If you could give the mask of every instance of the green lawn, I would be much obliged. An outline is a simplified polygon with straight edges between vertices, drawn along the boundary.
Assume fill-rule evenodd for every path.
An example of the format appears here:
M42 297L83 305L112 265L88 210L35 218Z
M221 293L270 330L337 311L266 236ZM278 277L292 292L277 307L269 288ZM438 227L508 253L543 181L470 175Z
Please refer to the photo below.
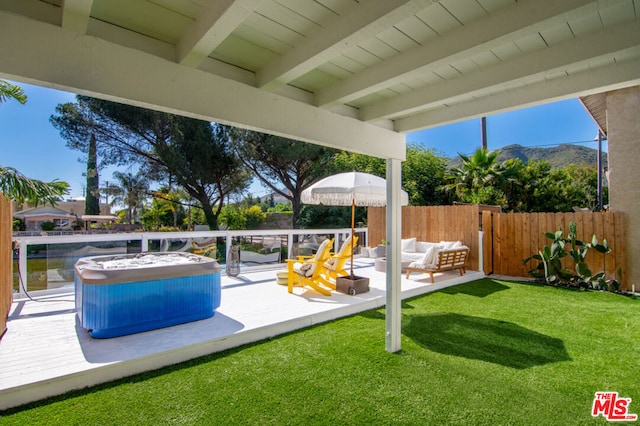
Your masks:
M391 354L384 351L385 322L383 309L371 311L192 361L2 413L0 424L97 424L101 425L152 424L228 424L371 425L376 424L545 425L607 424L604 417L592 418L591 411L595 391L617 391L621 397L633 398L628 411L640 414L640 300L610 293L576 291L560 288L485 279L404 301L402 353Z

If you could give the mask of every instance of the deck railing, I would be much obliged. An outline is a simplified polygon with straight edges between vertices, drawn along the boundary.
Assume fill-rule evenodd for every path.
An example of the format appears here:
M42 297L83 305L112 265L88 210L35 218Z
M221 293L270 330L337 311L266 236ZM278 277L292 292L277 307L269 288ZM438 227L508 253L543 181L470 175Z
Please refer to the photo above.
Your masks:
M18 248L14 253L13 276L14 292L24 298L30 291L60 288L73 283L73 267L79 258L88 256L111 255L146 252L188 251L216 258L223 266L233 244L240 246L240 261L242 270L246 271L264 268L274 268L281 267L286 258L294 258L298 255L309 255L313 253L323 238L334 238L335 251L351 232L350 227L342 229L292 229L176 232L142 232L111 234L24 236L12 239ZM368 228L357 228L356 232L360 237L360 246L367 246L368 236Z

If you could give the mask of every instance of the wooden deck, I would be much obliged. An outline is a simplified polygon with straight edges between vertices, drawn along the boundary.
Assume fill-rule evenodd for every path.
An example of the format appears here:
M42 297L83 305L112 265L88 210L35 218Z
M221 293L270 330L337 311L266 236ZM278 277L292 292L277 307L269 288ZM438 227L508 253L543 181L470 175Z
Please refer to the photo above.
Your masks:
M294 294L287 293L286 286L276 285L274 269L239 274L236 278L222 276L222 301L220 307L212 318L137 334L108 339L93 339L76 321L73 288L35 301L24 299L14 301L10 312L7 332L0 342L0 409L5 409L66 392L173 364L359 312L385 305L385 274L374 270L373 259L355 259L356 275L369 277L371 291L355 296L350 296L335 292L328 298L308 289L294 288ZM481 272L470 271L461 278L456 270L436 275L434 284L429 283L429 274L412 274L411 279L402 278L402 299L484 277Z

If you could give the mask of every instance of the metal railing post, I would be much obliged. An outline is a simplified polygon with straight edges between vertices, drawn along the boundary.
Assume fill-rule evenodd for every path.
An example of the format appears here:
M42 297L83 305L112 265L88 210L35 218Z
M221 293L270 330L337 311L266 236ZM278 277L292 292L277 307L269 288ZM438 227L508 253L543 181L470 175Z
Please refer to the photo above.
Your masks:
M141 236L141 252L147 252L148 250L148 245L149 237L145 234L143 233Z
M27 296L25 291L28 289L27 260L27 242L21 240L20 243L18 264L19 266L19 281L20 279L19 288L19 293L20 297L25 297Z
M292 259L293 249L293 243L294 239L293 236L293 232L289 231L287 234L287 257L288 259Z

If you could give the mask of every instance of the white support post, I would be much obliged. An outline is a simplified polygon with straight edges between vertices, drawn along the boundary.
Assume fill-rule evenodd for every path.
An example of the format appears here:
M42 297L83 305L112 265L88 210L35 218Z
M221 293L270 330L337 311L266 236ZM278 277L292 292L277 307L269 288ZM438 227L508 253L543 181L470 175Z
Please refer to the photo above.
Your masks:
M386 251L387 262L386 279L386 351L393 353L401 351L401 223L402 206L401 199L401 160L387 159L386 177L387 181L386 229L386 238L387 242Z
M143 253L148 251L148 243L149 239L148 236L147 236L143 234L142 236L141 243L141 252L143 252Z

